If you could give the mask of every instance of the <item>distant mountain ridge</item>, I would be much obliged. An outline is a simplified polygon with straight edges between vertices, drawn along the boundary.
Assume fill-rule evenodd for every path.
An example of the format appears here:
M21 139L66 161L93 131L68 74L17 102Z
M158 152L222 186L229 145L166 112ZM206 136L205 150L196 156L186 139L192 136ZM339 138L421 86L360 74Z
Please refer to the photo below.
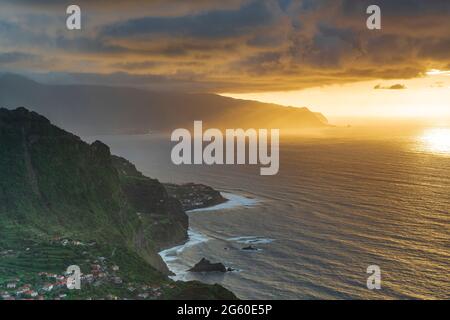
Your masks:
M286 107L253 101L234 99L213 94L198 94L155 92L134 88L81 85L49 85L39 83L22 76L11 74L2 74L0 78L0 106L9 109L24 107L37 112L47 117L54 123L65 128L70 131L85 135L91 134L146 133L150 131L169 132L177 128L190 128L195 120L202 120L205 126L220 128L273 128L294 129L311 128L327 126L327 120L322 114L312 112L307 108Z

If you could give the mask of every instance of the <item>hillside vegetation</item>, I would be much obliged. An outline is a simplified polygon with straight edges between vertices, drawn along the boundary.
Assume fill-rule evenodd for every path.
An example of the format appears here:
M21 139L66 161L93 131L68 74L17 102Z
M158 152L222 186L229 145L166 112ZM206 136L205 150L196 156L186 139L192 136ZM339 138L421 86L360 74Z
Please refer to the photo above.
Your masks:
M68 297L81 298L136 297L134 291L127 290L129 286L158 286L159 293L147 297L169 298L179 296L185 297L184 292L194 292L192 297L227 298L234 297L229 291L217 286L209 286L197 283L173 283L167 278L168 270L157 253L161 249L183 242L187 236L188 219L179 201L169 196L162 184L139 173L133 165L124 159L112 156L108 147L99 141L88 145L76 136L54 126L46 118L23 108L12 110L0 109L0 294L9 281L15 282L16 286L31 285L42 296L52 299L51 292L41 293L39 287L48 281L48 274L63 274L69 265L78 264L84 274L93 274L94 280L88 278L86 290L71 290ZM11 292L4 292L6 298Z

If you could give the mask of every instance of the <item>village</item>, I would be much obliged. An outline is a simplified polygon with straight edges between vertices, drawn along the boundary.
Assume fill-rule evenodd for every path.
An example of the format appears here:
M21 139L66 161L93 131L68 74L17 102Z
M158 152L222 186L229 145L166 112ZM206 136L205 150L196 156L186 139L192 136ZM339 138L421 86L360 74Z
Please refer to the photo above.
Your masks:
M26 280L19 277L12 277L6 281L0 282L0 300L62 300L74 298L78 299L81 297L86 299L107 300L125 300L129 299L138 300L156 299L160 298L164 290L173 289L174 285L169 283L161 285L157 285L137 282L128 282L120 276L121 267L113 263L103 256L92 256L88 250L82 252L84 258L85 271L89 270L88 272L80 274L81 287L80 290L72 289L68 289L68 279L72 274L65 271L58 273L44 271L40 271L35 274L28 274ZM94 246L95 243L86 244L80 241L67 239L58 239L59 245L64 247L69 246L79 246L83 247ZM0 253L0 259L5 256L14 254L14 250L2 250ZM97 291L108 292L105 296L99 296ZM95 290L104 288L108 290ZM32 249L26 248L25 252ZM92 292L92 296L88 295Z

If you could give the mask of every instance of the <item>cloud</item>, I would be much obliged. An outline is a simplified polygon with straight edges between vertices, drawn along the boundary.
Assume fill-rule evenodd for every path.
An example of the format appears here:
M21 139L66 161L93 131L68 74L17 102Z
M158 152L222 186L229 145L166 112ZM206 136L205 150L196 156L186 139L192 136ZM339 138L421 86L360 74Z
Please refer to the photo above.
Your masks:
M18 52L14 51L15 52L0 52L0 65L3 65L17 63L27 61L34 61L38 59L38 56L31 54L22 52Z
M375 86L374 89L379 89L396 90L403 90L408 88L405 85L401 84L396 84L388 86L383 86L379 84Z
M111 66L113 67L125 70L136 70L143 69L154 68L162 64L161 62L155 61L141 61L137 62L123 62L115 63Z
M159 88L222 92L242 92L292 90L324 85L368 80L407 79L422 76L429 69L448 70L450 61L450 0L380 0L376 2L382 9L382 30L367 30L365 23L367 16L365 10L372 1L330 0L241 0L155 1L131 0L125 3L117 0L80 1L84 22L82 31L74 32L65 29L65 13L59 0L34 1L28 0L0 0L2 7L0 14L0 46L4 52L17 52L28 53L36 57L18 56L14 64L17 71L55 73L69 75L78 81L87 83L95 78L95 83L116 84L118 78L125 85L145 85ZM14 58L5 56L5 61Z
M166 35L174 37L216 38L232 37L236 37L244 33L253 32L258 28L270 25L276 21L276 15L273 5L266 1L256 1L242 7L237 10L215 10L194 15L189 15L178 17L147 17L136 19L132 19L125 22L110 25L103 28L101 35L108 37L128 37L139 36Z

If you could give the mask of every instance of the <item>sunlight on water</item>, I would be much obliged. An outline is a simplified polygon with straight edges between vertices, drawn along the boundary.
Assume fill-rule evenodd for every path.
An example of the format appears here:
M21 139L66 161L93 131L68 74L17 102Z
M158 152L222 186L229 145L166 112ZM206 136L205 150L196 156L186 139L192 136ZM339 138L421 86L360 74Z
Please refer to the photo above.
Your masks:
M450 155L450 128L436 128L432 129L428 129L421 135L419 139L422 144L422 147L424 151L442 155Z
M242 196L227 204L234 207L191 213L189 219L191 228L188 242L182 246L168 249L161 254L179 279L200 280L211 284L220 283L245 299L448 299L450 284L449 236L450 180L450 148L447 142L446 157L442 156L444 141L450 141L450 126L441 125L433 127L391 128L376 130L369 128L346 128L341 136L336 127L329 136L305 138L293 137L281 144L282 171L268 179L247 166L224 167L218 166L197 167L168 165L172 147L165 136L105 136L100 139L110 145L113 153L131 159L143 173L163 181L203 183ZM225 274L193 274L186 271L204 257L224 264L236 270ZM374 263L382 268L382 290L367 290L366 268ZM241 250L251 245L258 250Z

